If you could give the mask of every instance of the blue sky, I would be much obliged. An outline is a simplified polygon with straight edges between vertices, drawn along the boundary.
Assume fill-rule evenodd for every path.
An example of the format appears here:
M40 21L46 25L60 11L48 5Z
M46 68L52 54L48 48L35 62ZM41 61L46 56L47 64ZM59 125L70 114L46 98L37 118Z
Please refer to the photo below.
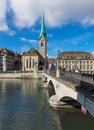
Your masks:
M94 9L93 4L94 6L94 0L64 0L50 0L52 1L46 0L0 0L0 9L1 7L0 16L0 48L6 48L13 51L18 52L20 53L24 51L28 51L31 47L32 48L38 49L39 45L38 46L39 40L38 42L41 26L42 7L44 8L45 18L47 37L48 41L47 42L47 55L50 57L55 57L57 56L57 52L58 50L65 51L86 51L92 53L94 52Z

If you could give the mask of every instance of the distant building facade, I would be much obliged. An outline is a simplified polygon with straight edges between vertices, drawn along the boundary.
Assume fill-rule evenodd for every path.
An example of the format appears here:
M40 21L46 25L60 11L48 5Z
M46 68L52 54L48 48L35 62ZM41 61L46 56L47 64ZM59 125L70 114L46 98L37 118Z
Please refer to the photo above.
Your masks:
M94 55L91 54L87 52L62 52L60 53L59 54L59 55L57 59L57 62L59 69L70 71L77 71L90 72L94 71Z
M21 67L21 56L18 54L14 52L4 48L0 48L0 71L6 71L19 70ZM20 63L20 67L19 65Z
M23 53L22 56L22 70L25 71L34 71L32 70L36 69L36 67L35 69L36 65L38 70L42 70L47 68L48 64L48 60L46 55L47 45L47 39L45 27L44 16L43 14L42 19L41 30L39 38L39 50L36 50L32 48L27 52Z
M56 58L49 58L48 60L49 66L49 70L56 70Z

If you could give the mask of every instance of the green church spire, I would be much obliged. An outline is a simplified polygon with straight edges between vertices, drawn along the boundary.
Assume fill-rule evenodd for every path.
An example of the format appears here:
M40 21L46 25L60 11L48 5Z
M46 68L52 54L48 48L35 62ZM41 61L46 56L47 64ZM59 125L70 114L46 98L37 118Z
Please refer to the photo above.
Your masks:
M47 41L46 37L46 33L45 24L44 13L43 11L42 17L41 30L39 38L40 39L42 35L44 36Z

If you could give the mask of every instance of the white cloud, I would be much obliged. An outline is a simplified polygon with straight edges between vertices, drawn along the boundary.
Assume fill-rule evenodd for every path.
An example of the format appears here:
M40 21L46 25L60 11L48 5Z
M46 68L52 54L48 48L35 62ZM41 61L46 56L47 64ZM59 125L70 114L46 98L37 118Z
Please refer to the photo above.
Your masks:
M70 23L68 22L72 22L74 21L79 22L83 24L91 25L94 24L94 9L93 4L94 6L94 0L51 0L48 4L47 0L45 0L46 9L45 13L46 11L46 17L48 22L51 26L55 26Z
M40 33L40 30L32 29L31 32L38 33Z
M28 27L32 26L41 15L42 10L41 8L43 5L45 13L45 18L48 24L49 25L55 27L53 26L58 26L69 23L74 21L79 22L85 25L94 25L94 0L61 0L33 0L35 1L31 0L10 0L11 4L11 7L14 13L15 21L16 26L23 27Z
M26 45L25 45L21 47L20 46L20 51L21 53L26 52L31 48Z
M22 41L27 41L27 39L23 37L19 39Z
M8 33L10 36L14 36L16 33L17 32L13 31L9 30Z
M47 36L52 38L54 36L51 34L47 34Z
M8 28L6 20L6 14L7 8L7 4L6 0L0 0L0 31L8 31Z
M64 44L70 43L71 45L74 45L77 46L79 43L83 43L86 42L86 45L89 45L89 43L88 43L88 39L91 39L92 37L94 37L94 34L89 32L88 33L83 34L73 38L70 38L70 39L66 39L61 42L62 43ZM87 42L86 41L87 41Z
M13 10L14 14L15 25L21 28L25 27L29 27L35 24L36 21L40 15L40 1L42 0L33 0L35 1L31 0L10 0L11 8Z
M10 13L11 10L13 12L11 18L13 19L10 21L13 21L15 26L21 28L27 27L28 28L34 25L39 18L41 17L42 11L42 6L43 6L45 14L45 19L48 26L53 27L61 26L68 23L74 22L78 22L82 24L87 26L94 25L94 0L0 0L0 31L5 31L9 29L8 26L6 18L6 14ZM9 10L10 8L10 12Z
M27 39L23 37L19 39L22 41L27 42L32 44L33 43L38 43L38 41L33 39Z

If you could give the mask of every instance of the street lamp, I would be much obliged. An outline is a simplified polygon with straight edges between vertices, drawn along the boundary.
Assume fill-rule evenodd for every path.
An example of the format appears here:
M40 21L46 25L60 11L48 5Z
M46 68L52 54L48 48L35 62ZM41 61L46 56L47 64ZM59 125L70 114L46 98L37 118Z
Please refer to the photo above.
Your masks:
M57 51L58 55L58 56L57 60L59 58L61 51L59 50ZM58 60L57 61L57 69L59 69Z
M21 66L21 54L23 53L19 52L18 57L19 65L18 66L18 70L20 70Z
M20 54L18 54L19 65L18 69L19 68L20 71Z
M56 51L58 52L58 58L60 55L61 51L60 50Z
M60 76L60 72L58 63L58 59L60 55L60 50L56 51L58 52L57 65L56 69L57 67L56 72L56 77L59 78Z

